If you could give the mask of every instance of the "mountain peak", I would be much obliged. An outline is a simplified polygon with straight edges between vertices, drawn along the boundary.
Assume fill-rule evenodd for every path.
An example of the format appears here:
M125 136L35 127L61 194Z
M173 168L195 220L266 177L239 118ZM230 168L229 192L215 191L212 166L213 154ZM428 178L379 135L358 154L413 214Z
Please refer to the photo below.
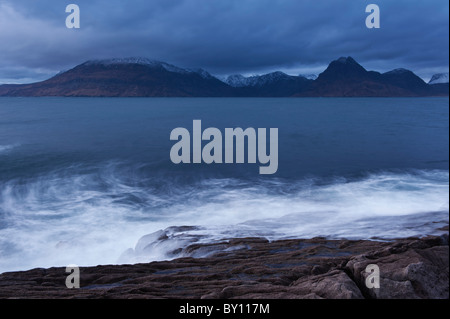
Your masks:
M385 73L386 74L394 75L394 74L398 75L402 74L413 73L413 72L407 69L403 68L399 68L395 69Z
M449 73L437 73L439 74L434 74L431 79L428 83L429 84L436 84L449 83Z
M276 71L267 74L261 75L256 75L248 77L244 77L244 76L239 74L231 75L226 78L224 82L233 87L243 87L247 86L256 87L261 86L272 83L279 80L291 78L288 74L280 71Z
M288 78L290 77L289 75L283 72L279 71L274 71L276 72L273 72L259 76L260 79L263 79L264 82L270 82L276 80Z
M201 68L196 68L192 69L187 69L185 70L192 73L196 73L202 77L206 79L208 79L215 78L215 77L205 70Z
M126 65L137 64L155 68L161 67L165 69L170 72L181 73L189 73L189 71L185 69L177 67L168 63L156 60L152 60L147 58L141 57L128 57L126 58L113 58L109 59L89 60L83 64L84 66L101 65L105 66L118 65Z
M338 59L334 61L337 62L344 64L354 64L359 65L352 57L348 56L349 57L341 57Z
M240 74L234 74L236 75L231 75L226 78L225 78L223 82L233 87L242 87L247 86L247 78Z
M341 70L346 69L357 69L366 71L358 62L351 57L350 56L348 57L341 57L338 59L331 62L328 68L333 67L337 68Z
M154 66L163 64L165 62L163 62L142 57L128 57L126 58L118 58L102 59L90 60L84 63L86 65L104 65L125 64L134 64L149 65Z
M98 65L108 66L115 65L128 65L137 64L146 66L152 68L162 68L169 72L178 73L182 74L195 73L206 79L215 78L206 71L200 68L189 69L181 68L171 64L164 62L156 60L149 59L144 57L128 57L126 58L114 58L108 59L90 60L81 65L87 66Z
M351 57L342 57L338 59L331 62L325 71L318 75L318 81L333 81L339 79L352 79L357 80L364 76L366 76L368 72L358 63Z

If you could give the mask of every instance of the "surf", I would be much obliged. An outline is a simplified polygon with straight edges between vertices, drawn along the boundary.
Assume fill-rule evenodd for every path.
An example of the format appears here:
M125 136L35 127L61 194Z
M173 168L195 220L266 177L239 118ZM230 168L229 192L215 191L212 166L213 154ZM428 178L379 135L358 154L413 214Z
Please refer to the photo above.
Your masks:
M193 242L204 243L242 237L264 237L270 240L286 238L309 238L314 237L388 240L399 237L420 236L439 233L438 228L448 224L449 173L444 170L416 170L405 172L377 172L358 178L339 177L331 178L304 178L296 180L270 179L249 180L236 178L205 178L192 182L180 183L179 179L157 176L142 176L142 166L133 167L124 163L110 162L93 172L81 167L75 167L24 180L14 180L0 184L0 271L70 264L87 265L144 262L181 257L171 252L184 248ZM142 237L159 232L160 236L148 236L142 244ZM152 249L140 249L149 245ZM160 241L161 236L167 239Z

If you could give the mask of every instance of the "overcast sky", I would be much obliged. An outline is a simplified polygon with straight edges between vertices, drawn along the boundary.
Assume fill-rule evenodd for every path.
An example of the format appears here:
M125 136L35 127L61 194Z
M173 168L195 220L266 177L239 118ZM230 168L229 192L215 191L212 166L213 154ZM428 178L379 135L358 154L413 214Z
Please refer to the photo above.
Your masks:
M69 69L87 60L103 58L140 56L163 61L182 67L201 67L218 76L240 73L247 75L265 73L278 70L291 74L322 72L331 61L343 56L352 56L367 69L384 72L399 67L410 69L425 79L438 72L449 72L449 0L443 0L187 0L0 0L0 83L23 83L46 79L61 70ZM81 10L81 29L66 29L65 22L67 15L64 8L71 3L78 4ZM366 4L377 3L381 11L381 29L366 29Z

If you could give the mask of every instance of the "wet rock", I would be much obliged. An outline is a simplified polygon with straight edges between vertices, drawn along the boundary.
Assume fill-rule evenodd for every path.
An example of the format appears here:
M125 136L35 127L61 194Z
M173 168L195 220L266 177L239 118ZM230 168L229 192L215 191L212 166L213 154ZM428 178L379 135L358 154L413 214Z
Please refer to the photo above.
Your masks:
M201 228L193 226L174 226L166 229L157 231L153 233L144 236L140 238L134 248L130 248L124 252L122 254L119 258L119 263L131 263L144 262L154 260L160 260L171 259L183 256L183 248L200 240L203 237L195 232Z
M270 242L263 238L245 238L229 239L219 243L203 244L194 241L179 254L191 256L172 260L147 263L85 267L80 268L81 289L69 289L65 288L65 267L52 268L0 274L0 298L154 298L213 299L221 298L232 299L323 299L398 298L449 298L449 274L448 235L438 237L414 238L401 239L390 242L373 241L329 240L322 238L281 240ZM170 242L172 238L186 238L186 232L191 235L191 229L176 228L153 234L146 244L143 240L136 248L140 251L159 243ZM370 264L378 265L380 272L380 288L367 288L365 282L368 275L365 268ZM207 258L191 258L206 254Z
M414 239L401 241L380 250L375 250L369 253L352 257L347 264L346 267L353 275L356 281L362 289L364 293L372 298L395 299L402 299L409 298L413 299L430 298L448 298L449 294L449 264L448 245L443 245L440 237L429 237L422 239ZM380 270L380 289L368 289L365 285L367 274L365 270L368 264L376 264Z
M324 274L312 276L308 276L301 278L292 284L292 290L297 295L304 296L313 294L322 298L329 299L363 299L363 295L355 283L348 276L345 272L338 270L333 270Z

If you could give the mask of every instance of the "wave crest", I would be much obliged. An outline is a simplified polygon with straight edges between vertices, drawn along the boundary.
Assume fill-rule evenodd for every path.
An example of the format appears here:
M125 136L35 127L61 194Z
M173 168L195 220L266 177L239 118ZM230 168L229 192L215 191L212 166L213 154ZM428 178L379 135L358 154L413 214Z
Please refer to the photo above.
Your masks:
M101 167L74 167L33 178L0 182L0 271L14 270L70 264L89 265L169 259L179 255L170 253L192 243L189 239L195 238L197 242L208 242L234 237L265 237L269 239L322 237L357 239L379 238L384 239L435 234L438 228L448 224L449 204L449 172L440 170L427 170L404 172L382 172L355 179L342 178L328 179L311 178L294 181L280 180L203 179L195 181L181 181L178 177L156 176L146 171L144 166L131 167L121 163L110 163ZM170 227L192 224L192 228L164 233L172 240L160 241L144 236ZM141 237L146 239L145 249L136 244ZM124 250L128 253L118 259Z

